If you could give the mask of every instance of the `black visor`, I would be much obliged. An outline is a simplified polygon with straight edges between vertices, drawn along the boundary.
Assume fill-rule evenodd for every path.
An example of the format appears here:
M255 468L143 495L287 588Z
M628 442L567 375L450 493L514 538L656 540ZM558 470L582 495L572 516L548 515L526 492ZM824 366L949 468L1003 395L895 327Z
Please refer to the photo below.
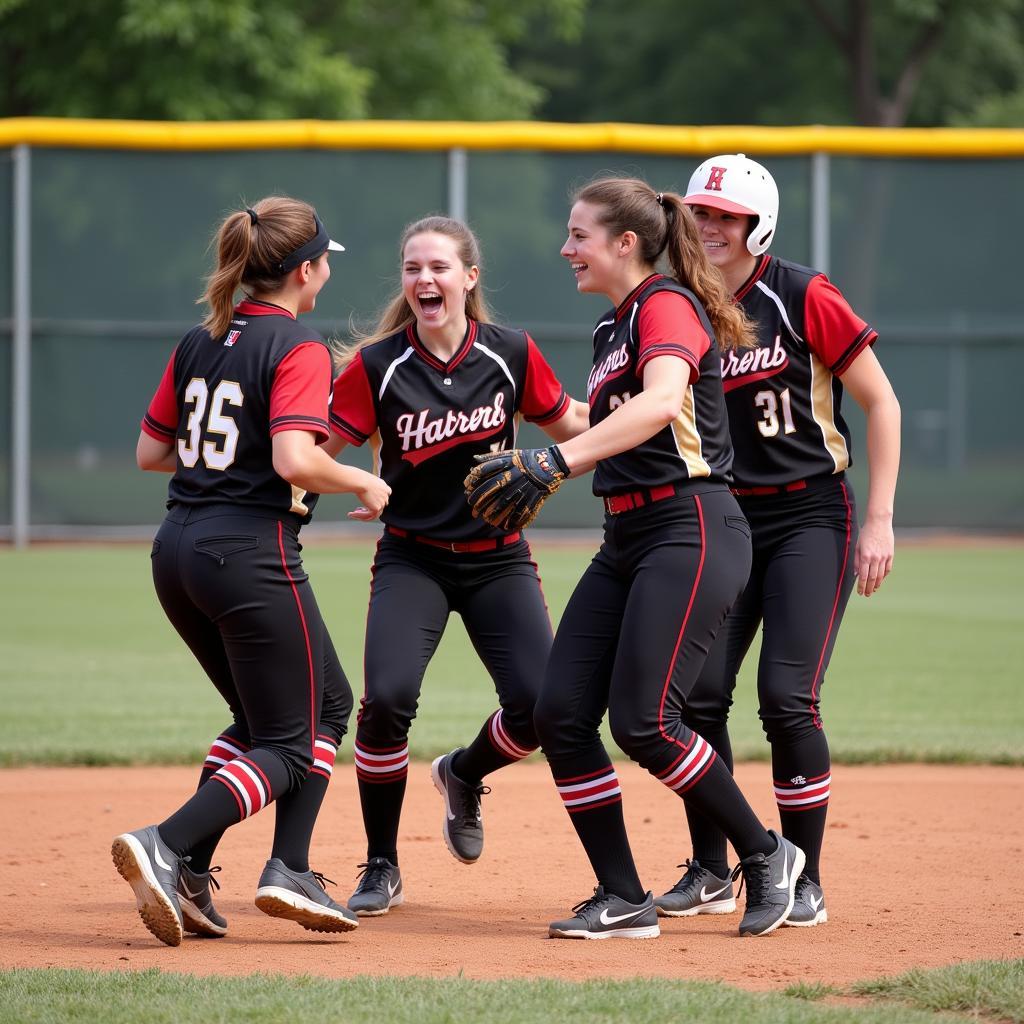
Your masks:
M316 228L316 234L301 246L291 252L278 264L277 269L279 273L284 274L289 272L308 260L314 260L327 251L344 251L344 247L330 238L326 229L319 217L314 212L314 220Z

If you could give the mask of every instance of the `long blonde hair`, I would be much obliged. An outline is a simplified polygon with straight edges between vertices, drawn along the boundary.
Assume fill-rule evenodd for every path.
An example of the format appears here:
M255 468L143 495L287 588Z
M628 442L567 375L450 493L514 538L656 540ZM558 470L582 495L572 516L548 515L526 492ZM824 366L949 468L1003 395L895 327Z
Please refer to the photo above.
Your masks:
M336 343L332 345L337 374L348 364L359 350L407 327L415 321L415 315L400 287L398 292L389 300L378 317L375 327L368 333L353 330L354 340L348 344ZM482 265L479 243L470 228L459 220L439 215L431 215L408 224L403 231L399 243L399 261L403 259L407 243L417 234L435 233L444 235L454 239L457 255L465 268ZM466 295L465 312L468 317L481 323L491 322L492 317L479 281Z
M679 194L670 192L658 193L641 179L608 177L595 180L577 191L572 201L582 201L597 207L597 219L613 237L632 230L638 237L642 262L653 267L664 253L675 279L695 294L707 313L721 349L750 348L757 345L754 329L742 310L735 303L718 270L708 261L695 220Z
M213 239L217 254L216 267L206 280L206 291L196 302L210 307L202 326L214 337L224 336L229 326L238 290L243 287L249 292L274 293L282 287L285 276L277 268L284 258L315 236L317 229L314 208L306 202L283 196L270 196L260 200L251 207L231 213L222 222Z

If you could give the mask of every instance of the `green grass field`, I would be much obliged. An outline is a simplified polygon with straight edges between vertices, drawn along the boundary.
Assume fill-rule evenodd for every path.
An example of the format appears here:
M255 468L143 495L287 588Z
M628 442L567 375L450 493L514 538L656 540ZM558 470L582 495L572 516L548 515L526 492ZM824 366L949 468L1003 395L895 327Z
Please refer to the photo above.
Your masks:
M597 1024L614 1022L695 1021L707 1024L929 1024L974 1020L1024 1021L1024 961L987 961L934 971L916 971L881 984L868 982L844 990L822 985L813 991L806 985L780 994L758 994L709 983L639 979L625 982L593 981L577 984L550 980L483 982L464 980L361 978L344 981L259 975L235 979L202 978L151 971L108 974L65 970L0 972L0 993L4 1020L35 1024L59 1020L93 1024L131 1024L143 1018L149 1024L207 1024L211 1021L239 1021L261 1024L300 1019L307 1024L381 1024L451 1024L456 1021L477 1024L545 1024L560 1020L583 1020ZM850 1005L852 996L867 997Z
M152 590L147 546L127 545L36 546L26 551L0 551L5 610L0 627L0 677L6 726L0 734L0 764L48 763L81 764L194 761L207 751L210 736L226 722L221 702L164 618ZM1024 707L1019 684L1024 655L1024 545L960 548L905 546L899 551L895 574L870 601L853 596L824 688L824 711L834 757L842 761L920 760L1024 763ZM469 739L495 704L493 689L456 615L425 679L420 714L411 737L413 756L426 759ZM312 540L303 552L325 616L358 695L371 553L370 544L329 545ZM535 551L555 621L592 552L586 547L539 543ZM735 750L740 758L767 756L756 715L753 655L744 667L732 720Z
M842 989L823 983L800 984L766 995L707 983L640 980L575 984L549 980L478 982L462 979L197 978L154 971L116 973L0 969L0 1019L35 1024L59 1019L102 1024L246 1020L255 1024L294 1018L315 1022L538 1022L580 1018L589 1022L690 1020L760 1024L918 1024L924 1022L982 1020L1024 1022L1024 961L975 963L864 982ZM0 553L6 608L0 627L5 728L0 733L0 764L61 763L194 762L205 753L211 734L226 722L219 700L161 614L149 580L148 546L44 546ZM1020 664L1024 664L1024 547L941 548L903 546L895 573L876 598L852 600L825 688L826 719L837 761L925 760L1024 763L1024 705L1019 691ZM493 691L455 618L426 678L420 714L412 736L414 755L424 759L467 739L494 705ZM358 692L371 545L329 545L312 541L304 553L327 621ZM538 544L535 550L555 620L590 555L588 548ZM752 657L744 672L733 720L736 751L742 758L767 754L756 718Z

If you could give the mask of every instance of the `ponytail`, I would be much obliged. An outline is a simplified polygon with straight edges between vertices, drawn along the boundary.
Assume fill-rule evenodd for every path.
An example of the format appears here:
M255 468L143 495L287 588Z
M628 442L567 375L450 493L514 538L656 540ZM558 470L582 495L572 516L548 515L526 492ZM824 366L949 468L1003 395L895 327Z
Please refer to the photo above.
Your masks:
M220 225L213 239L217 254L216 267L207 279L205 292L196 302L208 305L209 311L202 325L215 339L224 336L229 328L237 292L243 287L250 292L273 294L282 288L289 273L278 269L284 259L318 234L318 225L313 207L303 201L281 196L269 196L246 208L229 214Z
M723 350L753 348L757 343L753 327L742 310L734 301L719 271L708 261L698 227L689 208L677 193L662 193L660 198L667 218L666 257L674 277L697 296L707 313L715 332L716 339Z
M694 219L679 195L671 192L657 193L643 180L622 178L602 178L591 182L576 193L572 201L583 201L598 208L598 220L614 237L631 230L637 235L641 262L653 268L664 254L676 280L695 294L707 313L721 349L755 348L756 340L752 326L741 309L734 302L718 270L709 263Z

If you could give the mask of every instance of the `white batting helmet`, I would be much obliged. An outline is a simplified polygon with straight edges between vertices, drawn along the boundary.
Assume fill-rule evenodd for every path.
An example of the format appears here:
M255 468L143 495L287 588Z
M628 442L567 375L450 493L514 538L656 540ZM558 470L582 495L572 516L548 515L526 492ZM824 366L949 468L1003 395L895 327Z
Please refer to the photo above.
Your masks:
M703 205L733 213L750 215L756 218L753 228L746 241L747 250L754 256L764 253L771 243L777 226L779 199L777 186L770 172L760 164L740 153L715 156L704 161L691 176L683 202L692 205Z

